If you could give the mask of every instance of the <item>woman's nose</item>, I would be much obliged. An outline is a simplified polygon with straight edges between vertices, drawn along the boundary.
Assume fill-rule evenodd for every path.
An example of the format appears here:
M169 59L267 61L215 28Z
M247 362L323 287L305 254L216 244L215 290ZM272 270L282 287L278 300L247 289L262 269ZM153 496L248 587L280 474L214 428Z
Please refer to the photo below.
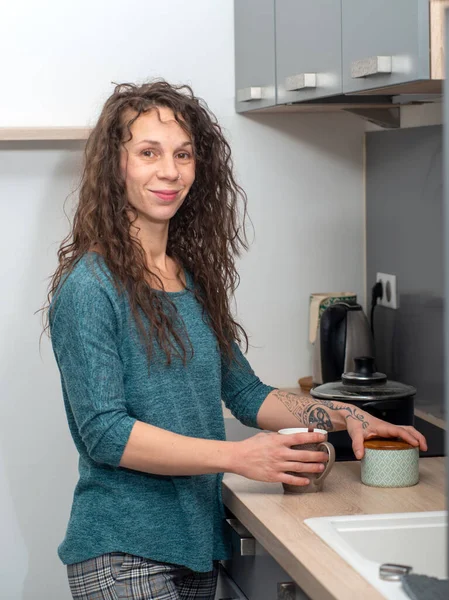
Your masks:
M159 165L159 169L158 174L159 178L174 180L178 179L179 173L176 164L172 157L161 158L161 161Z

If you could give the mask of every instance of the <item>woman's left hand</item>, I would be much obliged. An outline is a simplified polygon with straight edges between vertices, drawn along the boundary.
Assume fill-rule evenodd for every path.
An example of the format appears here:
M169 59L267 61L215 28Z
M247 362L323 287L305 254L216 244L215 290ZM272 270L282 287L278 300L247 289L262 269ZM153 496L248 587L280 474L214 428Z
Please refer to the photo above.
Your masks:
M412 426L397 426L377 418L362 410L358 409L346 412L345 417L347 426L347 430L352 440L353 451L357 459L363 458L364 454L364 440L372 437L395 438L399 438L423 451L427 450L427 445L425 437Z

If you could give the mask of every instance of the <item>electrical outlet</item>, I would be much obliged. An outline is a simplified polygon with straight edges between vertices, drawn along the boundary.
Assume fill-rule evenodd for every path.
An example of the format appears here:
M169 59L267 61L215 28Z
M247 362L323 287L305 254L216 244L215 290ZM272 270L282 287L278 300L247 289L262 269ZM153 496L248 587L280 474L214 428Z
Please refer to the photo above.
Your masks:
M377 273L376 282L382 282L382 297L378 299L377 303L378 305L394 309L399 309L399 299L397 285L397 279L395 275L381 273Z

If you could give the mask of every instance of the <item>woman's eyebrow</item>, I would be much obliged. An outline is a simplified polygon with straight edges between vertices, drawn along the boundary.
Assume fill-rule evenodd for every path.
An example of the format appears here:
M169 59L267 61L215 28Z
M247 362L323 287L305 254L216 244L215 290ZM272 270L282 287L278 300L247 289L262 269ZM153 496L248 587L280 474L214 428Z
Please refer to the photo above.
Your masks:
M146 139L138 142L137 144L147 144L155 146L161 146L161 144L160 142L155 140ZM191 141L186 141L179 145L179 147L185 147L193 144L192 143Z

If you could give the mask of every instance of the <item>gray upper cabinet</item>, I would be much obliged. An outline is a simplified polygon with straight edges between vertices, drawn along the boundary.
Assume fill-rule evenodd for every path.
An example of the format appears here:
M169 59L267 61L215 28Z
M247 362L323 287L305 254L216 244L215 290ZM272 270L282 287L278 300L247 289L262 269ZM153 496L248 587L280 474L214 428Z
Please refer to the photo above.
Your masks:
M235 32L236 111L241 112L270 108L270 112L310 109L312 105L345 105L368 104L385 107L392 102L387 98L403 94L442 94L444 43L444 10L449 7L449 0L234 0Z
M282 104L327 97L342 93L341 34L341 0L276 0L276 57L277 103Z
M235 0L234 4L235 26L235 70L236 92L236 112L242 112L258 108L270 107L276 105L275 76L275 47L274 14L274 0Z
M429 0L342 0L342 51L343 73L343 93L351 93L407 83L430 78L429 41Z

